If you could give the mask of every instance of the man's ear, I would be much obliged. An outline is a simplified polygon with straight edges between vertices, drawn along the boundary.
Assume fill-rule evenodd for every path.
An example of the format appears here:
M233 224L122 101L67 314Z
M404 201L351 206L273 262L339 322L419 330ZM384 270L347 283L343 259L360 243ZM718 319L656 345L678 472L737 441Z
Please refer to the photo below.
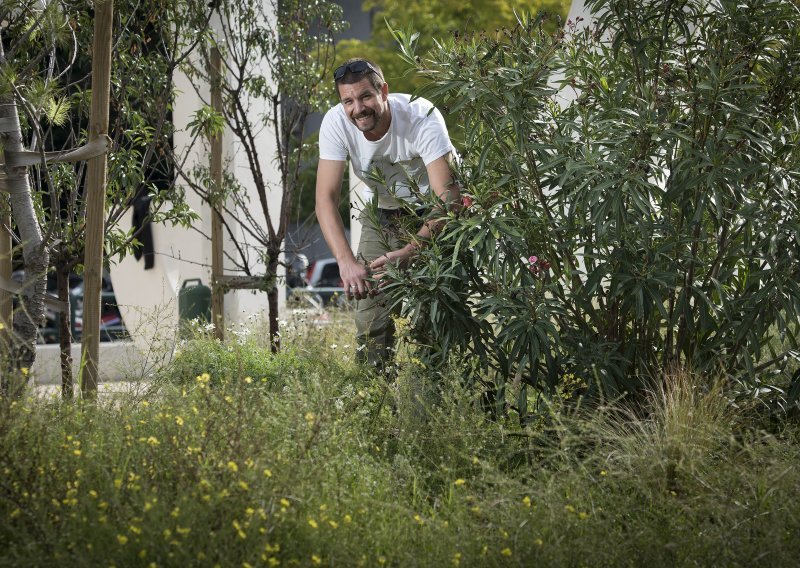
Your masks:
M389 91L388 87L388 83L384 82L381 88L381 96L384 101L386 101L388 97Z

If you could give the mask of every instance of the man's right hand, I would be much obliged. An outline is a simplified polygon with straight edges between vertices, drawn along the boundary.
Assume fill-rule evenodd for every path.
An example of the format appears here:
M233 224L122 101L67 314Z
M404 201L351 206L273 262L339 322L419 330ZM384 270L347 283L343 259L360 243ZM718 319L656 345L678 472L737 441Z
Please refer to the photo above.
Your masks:
M367 298L372 290L372 286L368 279L371 273L365 265L353 259L352 261L346 261L339 264L340 276L343 284L345 296L348 300L354 298L358 300Z

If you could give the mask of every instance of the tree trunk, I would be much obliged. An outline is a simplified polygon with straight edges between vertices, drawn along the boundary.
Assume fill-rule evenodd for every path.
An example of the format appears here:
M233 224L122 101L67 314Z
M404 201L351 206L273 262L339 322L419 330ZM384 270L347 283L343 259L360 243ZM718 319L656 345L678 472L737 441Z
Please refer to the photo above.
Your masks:
M106 191L107 155L103 154L88 161L87 188L86 244L84 266L84 289L82 343L82 371L81 375L82 391L85 398L92 398L96 396L99 368L100 312ZM96 2L95 10L92 73L92 99L89 129L89 143L107 135L109 119L110 78L111 62L111 41L113 21L113 0Z
M10 374L11 370L8 366L8 357L11 351L13 320L13 295L0 287L0 374ZM10 205L6 197L0 193L0 278L11 281L12 269L12 243ZM0 385L3 380L0 376ZM4 390L0 386L0 391Z
M0 132L2 138L7 190L10 194L11 208L14 221L18 229L22 244L25 274L19 308L14 318L14 330L13 345L10 351L11 364L18 369L29 369L35 360L35 348L39 325L44 316L44 297L46 290L46 273L49 262L49 253L45 245L35 212L26 166L15 166L15 154L24 150L18 112L14 95L10 93L0 94L0 118L6 119L6 132ZM5 55L0 42L0 66L6 65ZM18 390L12 384L11 391Z
M74 382L72 370L72 342L71 323L72 323L70 306L71 300L69 292L69 268L60 262L56 272L59 301L65 302L67 308L60 314L59 324L60 363L62 382L62 398L65 400L71 400L74 395Z
M281 347L278 321L279 297L279 289L277 285L278 260L278 252L274 251L270 254L267 266L267 276L270 280L270 286L267 292L268 298L270 346L273 353L277 353Z

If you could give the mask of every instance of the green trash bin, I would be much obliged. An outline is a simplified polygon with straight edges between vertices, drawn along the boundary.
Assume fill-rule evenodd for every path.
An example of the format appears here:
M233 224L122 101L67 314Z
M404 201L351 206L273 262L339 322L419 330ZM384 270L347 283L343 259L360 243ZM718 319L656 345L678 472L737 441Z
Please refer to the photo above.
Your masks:
M195 319L201 322L207 323L211 321L211 291L210 287L203 285L201 279L189 279L184 282L178 294L179 321L181 336L183 337L187 335L189 328L188 322Z

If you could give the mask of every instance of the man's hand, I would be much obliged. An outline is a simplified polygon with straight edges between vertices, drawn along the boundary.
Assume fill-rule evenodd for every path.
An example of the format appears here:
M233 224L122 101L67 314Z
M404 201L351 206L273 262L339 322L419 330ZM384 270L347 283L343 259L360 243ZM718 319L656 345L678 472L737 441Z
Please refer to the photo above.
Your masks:
M386 268L389 263L398 267L404 267L408 265L411 259L418 249L412 242L402 248L387 252L374 260L370 263L369 268L373 274L373 278L380 281L386 274Z
M365 265L354 260L341 263L339 266L341 279L343 284L345 296L348 300L354 298L360 300L368 297L372 289L372 286L368 279L371 273Z

